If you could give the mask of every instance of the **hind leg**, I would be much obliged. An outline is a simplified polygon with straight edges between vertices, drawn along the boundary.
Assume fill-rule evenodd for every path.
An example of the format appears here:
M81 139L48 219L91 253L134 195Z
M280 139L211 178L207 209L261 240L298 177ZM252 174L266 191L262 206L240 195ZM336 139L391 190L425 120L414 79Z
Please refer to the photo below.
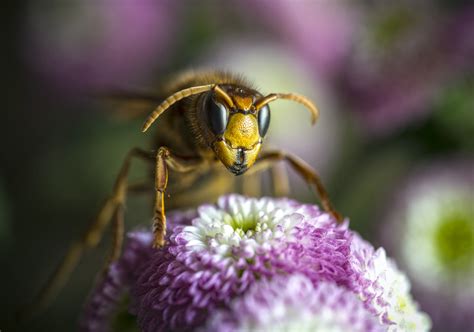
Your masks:
M132 159L137 158L152 162L154 158L150 153L137 148L135 148L128 153L117 176L112 194L104 203L95 218L82 237L71 245L66 254L42 290L29 308L26 309L25 315L30 317L46 308L63 286L78 263L84 251L88 249L96 247L102 239L104 231L113 219L113 245L107 266L120 256L121 247L123 239L124 225L124 206L128 185L128 176Z

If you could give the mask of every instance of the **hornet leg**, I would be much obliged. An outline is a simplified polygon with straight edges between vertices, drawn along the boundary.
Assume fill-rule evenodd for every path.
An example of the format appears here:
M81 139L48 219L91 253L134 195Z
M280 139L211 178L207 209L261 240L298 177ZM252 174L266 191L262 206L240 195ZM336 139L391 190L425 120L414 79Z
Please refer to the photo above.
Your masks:
M334 209L330 201L328 193L324 187L320 178L316 171L309 166L306 162L294 155L280 150L270 151L262 153L260 157L252 168L255 168L256 171L271 167L275 163L281 161L286 161L292 169L293 169L308 183L314 186L320 198L324 210L334 216L339 223L343 221L342 215Z
M99 211L95 219L89 227L82 238L73 243L45 286L33 302L30 307L25 310L24 316L27 318L45 309L64 285L72 272L78 263L84 251L96 247L102 238L104 231L113 218L113 245L106 267L120 256L121 247L123 239L124 227L124 205L128 188L127 181L132 158L136 158L143 159L147 161L153 161L153 156L147 152L137 148L135 148L128 153L123 163L115 183L112 195L107 199Z
M153 223L154 240L153 245L155 247L159 247L163 246L165 242L166 226L165 203L165 193L168 182L168 173L169 169L174 171L183 173L192 171L203 165L204 161L200 158L185 158L176 156L167 147L160 147L157 153L156 160L155 186L156 192Z

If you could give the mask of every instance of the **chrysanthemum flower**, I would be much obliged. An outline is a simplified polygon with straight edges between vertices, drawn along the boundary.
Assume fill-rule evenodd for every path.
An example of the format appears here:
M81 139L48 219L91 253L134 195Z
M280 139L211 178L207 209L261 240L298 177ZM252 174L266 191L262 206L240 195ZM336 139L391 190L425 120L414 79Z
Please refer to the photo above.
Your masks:
M204 331L228 332L235 331L297 331L301 332L320 331L331 331L336 332L350 331L357 332L386 331L386 326L382 325L374 315L365 307L356 294L342 287L338 287L334 283L322 282L316 286L307 278L301 275L295 274L287 277L279 276L269 280L263 280L254 284L244 296L231 303L230 310L220 310L211 317Z
M201 206L195 218L189 220L190 226L176 226L169 238L167 246L156 252L136 283L132 296L136 299L135 312L142 329L148 331L179 329L187 327L197 327L204 323L209 313L219 307L228 305L231 299L244 293L253 283L262 278L270 278L275 275L299 272L305 274L315 282L322 280L330 280L349 285L351 270L347 263L350 252L350 234L345 227L338 228L328 214L322 212L315 206L301 205L289 200L253 199L234 195L221 198L216 205Z
M329 288L339 289L336 298L329 300L327 308L317 312L307 311L311 313L324 315L329 325L333 319L324 313L331 308L336 312L350 308L365 308L356 320L361 323L375 320L387 329L410 331L426 331L429 327L429 319L418 311L409 293L409 283L390 260L386 259L383 250L375 250L347 228L347 224L337 225L330 215L319 210L317 206L301 204L287 199L254 199L236 195L220 197L217 205L206 205L185 215L170 216L169 225L177 224L169 233L166 246L157 250L148 248L144 250L151 255L144 262L133 266L132 278L127 286L131 288L131 313L137 316L138 326L144 331L194 330L210 324L215 327L218 321L209 321L218 312L224 316L231 315L239 298L252 297L256 283L265 283L296 275L305 280L302 284L310 283L313 291L322 302ZM346 306L330 306L340 300L360 303ZM272 314L276 308L262 308L263 315ZM340 327L347 323L344 318L339 318ZM254 319L249 316L248 324L253 324Z
M431 314L437 327L441 330L447 328L461 331L474 329L472 314L474 307L474 209L473 201L474 187L473 164L463 166L453 165L438 166L420 171L408 183L397 199L398 203L395 210L389 218L390 222L386 230L391 235L385 237L385 241L398 257L412 279L422 303Z
M376 250L367 242L362 239L358 234L354 234L351 250L351 266L354 272L354 276L352 288L375 314L379 317L381 321L389 324L389 331L423 331L429 329L430 323L428 316L419 312L417 304L413 300L410 294L410 283L406 276L397 267L394 261L386 257L385 249L381 248Z

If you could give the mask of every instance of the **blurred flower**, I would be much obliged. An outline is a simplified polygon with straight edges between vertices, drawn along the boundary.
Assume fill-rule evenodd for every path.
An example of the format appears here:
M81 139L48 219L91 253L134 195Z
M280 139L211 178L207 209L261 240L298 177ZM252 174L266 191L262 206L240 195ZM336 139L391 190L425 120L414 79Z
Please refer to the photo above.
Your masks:
M220 310L211 317L205 331L299 331L303 332L308 331L352 331L357 332L386 331L387 327L380 324L374 315L366 309L358 297L353 293L344 288L328 282L321 282L315 287L309 279L298 274L285 277L276 277L270 281L264 280L255 283L244 296L231 303L230 310Z
M185 215L169 218L171 229L166 246L157 250L149 248L150 258L133 268L136 279L130 283L132 304L131 312L137 316L139 328L144 331L192 330L210 324L214 327L217 321L208 323L216 311L225 316L231 314L234 301L252 301L256 291L251 289L258 283L275 279L296 274L305 277L302 288L310 282L321 303L327 292L334 293L328 287L340 288L329 301L327 309L331 308L336 311L353 307L356 321L363 324L377 321L392 330L424 331L429 328L429 319L418 310L409 293L409 284L405 277L385 255L383 249L376 250L347 228L347 224L339 225L327 214L312 205L305 205L286 199L253 199L235 195L220 197L217 205L205 205ZM274 313L276 308L262 308L262 312ZM348 322L340 318L341 327ZM349 301L346 308L339 302ZM320 307L319 315L327 312ZM339 303L339 308L329 305ZM316 305L308 310L317 310ZM328 325L332 318L328 317Z
M474 57L474 7L469 6L448 10L439 7L435 2L430 1L404 2L373 4L365 10L367 25L361 30L358 42L354 44L353 56L346 68L342 85L348 99L363 116L367 126L376 132L389 132L425 116L438 93L448 81L472 67L470 60Z
M298 54L279 45L263 41L233 41L232 43L224 42L219 42L216 47L211 49L205 59L209 58L212 53L212 61L209 65L244 74L250 81L255 84L260 92L264 94L275 92L295 92L309 97L318 107L321 113L317 124L313 127L310 123L310 115L302 105L286 101L278 101L269 105L272 111L270 127L265 144L267 149L276 148L286 150L304 158L306 162L317 169L323 176L329 172L340 150L341 125L336 98L331 93L327 85L321 80L316 80L312 74L309 66L302 61ZM313 144L306 144L309 140Z
M26 24L24 52L34 70L62 89L71 90L82 88L110 86L119 87L126 81L127 86L136 79L150 72L150 67L159 63L157 59L164 61L168 44L172 39L172 30L175 22L173 18L174 8L165 0L158 1L148 0L88 1L73 0L66 3L55 2L52 4L44 1L30 2Z
M257 18L257 22L266 24L278 34L282 41L286 42L288 48L304 58L318 77L332 78L340 69L350 51L354 35L354 31L358 23L358 16L357 9L348 1L308 1L262 0L260 1L249 1L250 12L248 6L241 6L245 11L245 16L253 12Z
M434 320L434 326L440 330L471 331L474 327L472 316L474 309L474 213L473 199L474 195L474 163L464 165L444 165L422 170L413 177L398 195L398 202L389 219L391 223L385 226L387 235L384 239L398 257L412 279L421 303L432 316Z

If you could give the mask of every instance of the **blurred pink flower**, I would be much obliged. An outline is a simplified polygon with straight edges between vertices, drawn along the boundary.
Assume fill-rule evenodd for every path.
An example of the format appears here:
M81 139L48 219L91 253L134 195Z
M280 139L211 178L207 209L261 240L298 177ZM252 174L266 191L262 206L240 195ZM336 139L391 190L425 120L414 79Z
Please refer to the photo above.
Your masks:
M174 17L175 9L167 0L120 0L116 1L100 0L94 2L74 0L66 3L57 3L50 5L41 1L31 3L26 22L24 49L25 55L33 70L50 82L67 91L80 88L111 86L122 86L149 73L152 67L164 62L167 54L168 45L172 39L172 33L175 21Z
M356 28L358 24L358 11L349 1L318 1L302 0L296 1L274 0L256 0L251 2L257 16L280 36L279 37L298 53L311 65L320 78L322 76L331 77L337 73L350 51ZM248 8L244 5L244 9L248 12Z
M354 45L354 50L351 61L347 63L346 71L341 79L343 91L355 110L361 114L368 128L377 133L390 132L409 123L425 117L432 108L431 104L445 84L473 66L468 60L474 58L474 7L448 10L436 7L435 3L424 1L414 2L406 2L372 7L366 11L366 26L362 28L358 41Z

